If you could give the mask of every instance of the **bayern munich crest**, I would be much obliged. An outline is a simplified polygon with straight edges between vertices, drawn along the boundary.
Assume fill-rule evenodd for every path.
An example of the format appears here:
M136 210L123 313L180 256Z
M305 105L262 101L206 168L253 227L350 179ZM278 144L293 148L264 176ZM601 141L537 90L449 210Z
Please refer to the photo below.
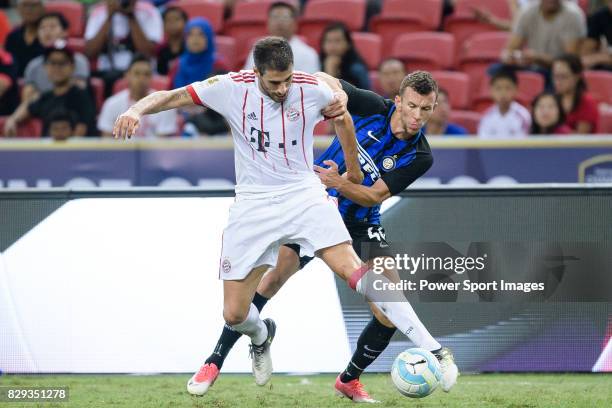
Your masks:
M290 121L295 121L299 119L300 117L300 111L293 107L289 107L286 112L285 114L287 119Z
M382 165L385 170L390 170L394 169L396 165L396 159L390 156L386 156L388 157L384 157L383 160Z
M230 261L227 257L223 259L222 262L221 266L224 273L229 273L231 270L231 265Z

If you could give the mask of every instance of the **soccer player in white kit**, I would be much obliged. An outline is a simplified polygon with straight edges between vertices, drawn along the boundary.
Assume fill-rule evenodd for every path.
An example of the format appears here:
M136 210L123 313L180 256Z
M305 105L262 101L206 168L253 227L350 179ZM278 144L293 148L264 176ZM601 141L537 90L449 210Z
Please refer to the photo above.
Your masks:
M337 99L329 87L311 75L292 71L293 58L290 46L284 39L269 37L258 42L255 47L255 71L248 70L216 76L179 89L156 92L142 99L117 119L114 130L115 137L132 137L142 115L194 104L208 106L224 116L230 125L234 141L237 184L235 202L230 209L229 220L222 237L222 251L219 267L219 277L224 280L224 319L233 329L252 338L253 369L257 385L263 385L269 380L272 370L269 347L275 333L275 324L271 319L261 320L257 310L251 303L256 288L264 272L275 264L280 246L287 243L297 243L308 254L321 256L333 270L347 274L358 268L360 264L350 245L351 239L333 201L328 196L324 186L313 170L313 128L323 117L321 111ZM357 146L351 118L346 111L346 95L344 95L343 114L333 119L343 138L342 147L348 160L347 177L359 183L362 177L357 155Z
M224 321L234 330L250 337L253 372L257 385L266 385L272 374L270 347L276 328L272 319L261 320L257 308L251 303L260 280L269 267L275 265L280 246L289 243L299 244L301 256L314 254L323 260L333 271L374 304L401 331L417 344L427 332L402 293L394 293L381 297L370 283L374 274L358 257L351 245L351 238L334 203L313 170L313 131L315 124L323 118L321 110L341 102L339 106L326 112L333 112L336 129L345 158L348 179L360 185L362 180L352 119L346 110L346 95L339 91L335 97L329 86L310 75L292 70L293 58L288 41L275 37L268 37L256 42L254 50L255 69L221 75L177 89L152 93L132 106L117 119L113 132L115 138L130 138L135 132L143 115L190 105L206 105L224 116L230 125L234 141L237 182L235 202L230 209L228 224L224 231L218 277L224 281ZM189 380L188 392L202 396L212 384L199 381L202 369ZM396 279L384 273L375 277L386 284Z

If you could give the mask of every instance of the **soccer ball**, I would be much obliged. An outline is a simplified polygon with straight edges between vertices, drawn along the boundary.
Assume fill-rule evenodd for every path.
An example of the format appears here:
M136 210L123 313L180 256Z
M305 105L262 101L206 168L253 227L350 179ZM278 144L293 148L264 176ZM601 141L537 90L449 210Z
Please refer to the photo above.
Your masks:
M422 398L427 396L433 392L437 387L442 376L440 365L436 357L430 352L421 348L411 348L399 354L393 364L391 371L391 378L398 391L405 396L412 398Z

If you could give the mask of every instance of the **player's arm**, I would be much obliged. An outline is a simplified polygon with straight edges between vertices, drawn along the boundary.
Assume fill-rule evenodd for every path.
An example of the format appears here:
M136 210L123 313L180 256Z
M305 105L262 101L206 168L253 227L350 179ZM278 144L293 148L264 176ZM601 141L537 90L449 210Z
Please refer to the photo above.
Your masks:
M143 115L150 114L181 107L195 105L195 104L190 94L185 87L167 91L158 91L150 94L140 100L129 108L126 112L119 116L115 123L113 130L113 134L115 138L131 138L135 133L140 123L140 119Z
M326 169L315 165L315 170L326 187L336 189L341 195L362 206L367 207L371 207L380 204L388 198L401 192L427 171L433 163L433 158L427 146L427 150L418 150L414 159L408 166L400 168L385 174L371 186L358 185L351 183L343 177L338 174L338 166L332 161L323 162L331 167Z
M341 146L345 158L346 168L347 168L346 175L347 180L352 184L361 184L363 181L363 174L359 163L358 156L357 142L355 134L355 130L352 118L348 112L347 112L333 119L337 136Z

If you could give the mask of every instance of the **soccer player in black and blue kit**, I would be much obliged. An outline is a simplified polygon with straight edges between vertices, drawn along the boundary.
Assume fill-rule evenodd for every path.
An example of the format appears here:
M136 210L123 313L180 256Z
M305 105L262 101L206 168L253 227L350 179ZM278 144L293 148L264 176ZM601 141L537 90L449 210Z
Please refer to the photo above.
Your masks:
M348 110L353 118L359 150L359 158L364 178L362 185L352 183L342 176L346 169L341 148L337 137L315 163L315 170L328 189L329 195L337 198L339 210L351 235L356 253L366 262L380 256L393 256L385 239L384 230L380 223L380 205L386 199L401 192L430 168L433 160L429 146L422 129L435 108L438 90L437 85L429 73L419 70L406 76L402 83L399 94L394 101L388 100L372 92L360 89L325 74L316 74L334 89L342 88L348 96ZM336 392L357 402L375 402L363 388L358 377L386 348L396 330L394 326L374 305L370 304L374 315L359 337L356 349L346 369L338 376L335 386ZM305 266L313 258L299 257L300 249L298 245L288 244L281 248L276 266L265 275L258 287L253 303L260 311L266 303L293 274ZM226 356L241 334L234 331L226 325L213 352L206 361L200 378L191 378L188 388L200 395L204 394L216 379ZM437 343L414 314L415 328L421 332L418 337L423 341L416 346L431 350L440 360L443 375L441 385L446 392L455 384L458 372L451 353ZM334 116L333 112L323 112L329 116Z

